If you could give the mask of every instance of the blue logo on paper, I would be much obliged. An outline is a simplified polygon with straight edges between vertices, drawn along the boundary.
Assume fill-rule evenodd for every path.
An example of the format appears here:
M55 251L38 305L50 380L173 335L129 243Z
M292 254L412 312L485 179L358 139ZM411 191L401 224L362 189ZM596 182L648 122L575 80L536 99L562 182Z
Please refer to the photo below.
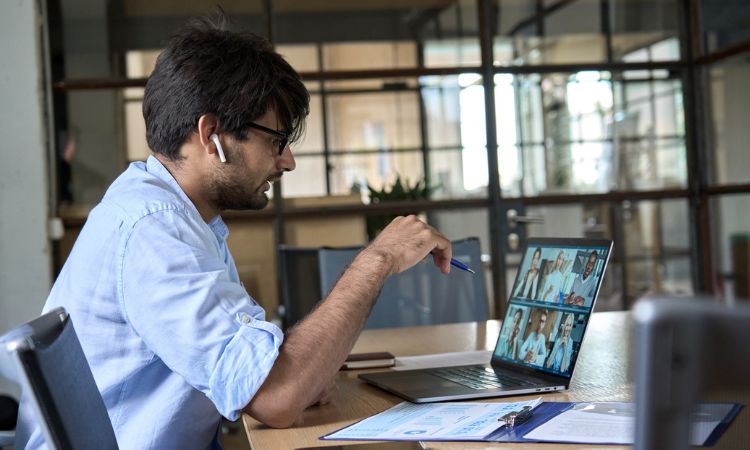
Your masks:
M404 434L409 435L416 435L423 434L427 432L426 430L408 430L410 431L405 431Z

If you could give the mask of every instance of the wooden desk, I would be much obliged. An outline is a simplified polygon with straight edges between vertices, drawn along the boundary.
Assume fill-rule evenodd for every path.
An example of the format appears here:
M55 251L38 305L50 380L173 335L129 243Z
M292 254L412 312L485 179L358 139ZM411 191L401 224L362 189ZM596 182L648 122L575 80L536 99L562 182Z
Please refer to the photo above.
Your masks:
M628 315L624 312L593 313L577 364L570 389L564 392L543 394L544 401L631 401L633 390L628 368L629 348ZM251 446L255 449L291 449L300 447L340 445L346 441L319 441L319 437L395 405L402 399L362 382L356 376L363 371L341 371L337 378L338 393L330 404L308 409L299 423L293 428L282 430L268 428L247 416L243 419ZM353 352L365 352L387 350L398 356L406 356L435 353L493 349L500 329L499 321L392 329L368 330L362 332ZM749 414L744 410L718 444L717 448L737 448L730 444L743 442L740 438L750 423ZM482 448L488 447L488 443L445 443L429 442L429 449ZM492 444L493 449L511 449L515 450L539 448L541 444ZM481 401L513 401L532 398L526 395L499 399L484 399ZM543 449L565 448L570 449L570 445L543 444ZM575 448L602 448L602 446L586 446L576 445ZM739 401L736 396L723 401ZM622 447L604 446L608 450Z

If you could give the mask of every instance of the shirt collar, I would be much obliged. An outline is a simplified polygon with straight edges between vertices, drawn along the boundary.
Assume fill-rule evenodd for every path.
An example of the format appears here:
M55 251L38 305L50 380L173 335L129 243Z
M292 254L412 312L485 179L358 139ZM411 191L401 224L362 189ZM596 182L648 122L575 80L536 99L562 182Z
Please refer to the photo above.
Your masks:
M171 174L161 162L151 154L147 159L146 164L146 168L148 172L170 186L175 193L200 216L199 212L193 203L185 193ZM228 229L221 217L218 215L207 224L218 237L224 240L228 237Z

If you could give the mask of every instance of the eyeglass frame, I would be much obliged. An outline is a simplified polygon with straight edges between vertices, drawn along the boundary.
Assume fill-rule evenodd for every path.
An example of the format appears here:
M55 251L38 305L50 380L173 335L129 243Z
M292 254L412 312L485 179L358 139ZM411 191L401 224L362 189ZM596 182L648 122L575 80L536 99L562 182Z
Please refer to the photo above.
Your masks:
M279 149L278 156L282 155L285 149L289 144L290 134L286 133L263 126L252 122L247 124L248 127L267 133L280 139L279 144Z

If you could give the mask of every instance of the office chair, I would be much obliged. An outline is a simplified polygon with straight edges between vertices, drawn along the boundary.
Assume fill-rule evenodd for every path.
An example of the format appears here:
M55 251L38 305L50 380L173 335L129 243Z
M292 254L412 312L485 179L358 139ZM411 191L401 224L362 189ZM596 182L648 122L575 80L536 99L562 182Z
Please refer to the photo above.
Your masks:
M0 449L13 446L15 438L15 429L18 416L18 402L11 395L0 395ZM15 364L9 354L0 351L0 379L7 388L10 383L14 389L18 387L18 379L15 368Z
M13 431L17 419L18 411L18 405L12 397L2 395L4 396L0 396L0 449L13 446L15 438L15 432Z
M366 323L364 328L379 328L411 326L488 320L487 296L481 260L481 250L478 238L467 238L452 242L453 256L473 268L477 273L473 275L453 268L448 276L441 274L429 257L409 270L391 277L387 280ZM317 302L326 297L340 276L361 249L357 248L335 248L305 249L281 246L279 250L283 296L283 323L285 327L291 326L311 311Z
M701 396L707 389L719 387L723 389L740 386L750 387L750 345L750 304L725 305L708 298L684 298L652 296L638 301L632 310L634 345L634 366L636 401L636 431L635 448L640 450L655 449L685 449L689 448L690 419L693 407L701 401Z
M7 351L13 355L17 365L19 380L23 391L30 401L49 448L82 450L95 449L118 449L116 438L106 408L99 392L69 316L63 308L57 308L11 331L0 339Z

